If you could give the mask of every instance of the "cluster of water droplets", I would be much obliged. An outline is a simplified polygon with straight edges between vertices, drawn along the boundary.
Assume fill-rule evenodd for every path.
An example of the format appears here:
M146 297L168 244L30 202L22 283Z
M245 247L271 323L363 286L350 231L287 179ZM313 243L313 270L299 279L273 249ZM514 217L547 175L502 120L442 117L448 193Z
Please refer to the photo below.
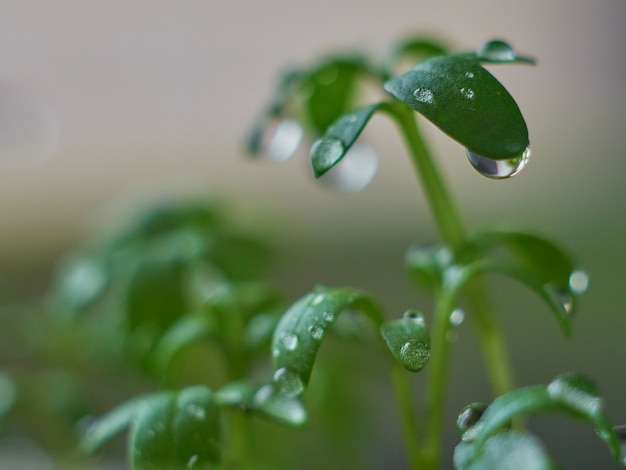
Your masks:
M516 175L527 165L531 152L530 146L528 146L521 155L506 159L492 159L481 155L466 148L466 153L469 161L476 170L482 175L492 179L505 179Z

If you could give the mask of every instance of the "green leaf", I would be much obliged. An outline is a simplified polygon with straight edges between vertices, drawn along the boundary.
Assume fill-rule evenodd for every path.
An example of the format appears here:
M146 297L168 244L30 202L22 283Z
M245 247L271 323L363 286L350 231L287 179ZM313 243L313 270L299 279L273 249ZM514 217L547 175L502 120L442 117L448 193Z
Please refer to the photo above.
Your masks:
M384 84L385 90L396 98L423 115L444 132L473 152L482 156L493 159L508 159L521 156L529 145L527 126L515 101L497 79L481 66L477 58L465 55L455 55L432 58L420 63L413 69L392 79Z
M420 371L426 364L430 358L430 335L425 322L423 314L412 311L407 311L402 319L387 321L380 326L380 332L388 347L398 362L409 371L414 372Z
M489 405L477 424L466 431L463 436L463 440L467 442L473 441L475 456L479 456L488 439L509 425L513 419L521 415L549 412L557 412L564 413L573 418L586 420L593 424L600 438L606 442L614 458L618 460L620 453L620 442L611 425L601 410L601 400L595 391L595 386L586 378L572 374L565 374L558 377L547 386L539 385L516 389L509 392L497 398Z
M142 410L148 397L157 398L159 394L142 395L129 400L115 408L105 415L99 418L90 426L85 434L81 439L79 443L79 449L84 453L88 455L95 452L107 441L134 423L138 415Z
M133 428L130 435L130 457L133 469L140 470L151 468L211 468L219 463L221 458L220 448L221 432L219 417L219 409L211 392L206 386L192 386L177 392L168 392L146 400Z
M373 299L360 291L344 288L335 289L321 286L317 286L310 294L303 297L293 304L283 316L275 329L272 342L272 356L275 370L274 381L281 393L294 397L301 394L308 383L315 359L322 340L327 330L334 322L338 315L347 309L362 311L371 319L375 326L379 327L383 320L381 311Z
M186 315L174 323L158 340L152 352L152 361L155 372L162 374L166 372L170 363L177 353L194 343L211 339L213 337L214 327L208 319L199 315Z
M547 470L555 468L540 441L532 435L513 430L509 430L492 436L485 442L483 450L478 457L474 458L473 443L461 442L454 450L454 461L455 469L460 470L520 469L531 470Z
M359 56L349 57L330 58L318 64L310 74L303 86L308 90L308 97L305 102L305 109L312 126L317 133L321 134L336 120L351 107L357 79L360 72L364 70L365 64L363 58Z
M358 137L373 115L380 108L381 103L369 105L359 108L341 116L326 130L325 135L316 141L311 148L311 158L315 176L317 179L341 161Z

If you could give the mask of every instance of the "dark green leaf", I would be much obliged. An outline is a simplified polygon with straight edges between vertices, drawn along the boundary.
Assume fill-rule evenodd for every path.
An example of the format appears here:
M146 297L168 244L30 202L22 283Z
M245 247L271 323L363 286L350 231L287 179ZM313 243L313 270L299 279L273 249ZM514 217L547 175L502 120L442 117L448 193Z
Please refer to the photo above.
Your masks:
M601 401L595 391L595 386L586 378L572 374L566 374L556 378L549 386L540 385L527 387L513 390L495 399L488 407L476 425L467 430L463 436L463 440L469 442L473 440L475 455L479 455L488 439L509 425L513 419L521 415L532 414L544 412L557 412L564 413L576 419L584 419L593 424L600 438L606 442L614 458L618 459L620 454L620 442L611 425L601 410Z
M392 79L385 83L385 90L396 98L422 114L448 135L459 142L472 152L491 159L508 159L521 156L529 145L528 132L525 122L515 101L497 79L481 66L477 58L461 55L432 58L420 63L413 69Z
M491 436L485 443L481 453L474 459L473 443L462 442L455 448L454 457L455 469L460 470L520 469L529 470L548 470L554 468L540 441L532 435L513 430L509 430Z
M357 290L341 288L335 289L318 285L313 292L303 297L291 306L281 319L274 332L272 343L272 354L274 367L276 371L274 378L276 384L281 393L291 396L296 396L302 393L308 383L315 359L322 340L327 330L334 322L337 316L346 309L359 310L366 314L378 328L383 320L380 309L370 297Z
M319 64L309 76L307 82L303 85L307 88L308 96L304 105L311 124L317 133L322 134L328 127L351 107L357 79L359 72L363 70L364 62L361 57L330 58Z
M402 319L387 321L380 326L380 332L390 350L398 362L408 370L414 372L420 371L426 364L430 357L430 335L425 322L423 314L411 311L408 311Z
M311 149L311 158L315 176L317 179L337 164L346 154L358 137L372 116L380 108L380 103L365 106L352 111L339 117L326 131L324 136L317 140L313 145Z
M151 468L211 468L219 463L221 457L220 452L221 429L219 419L219 409L210 390L204 386L192 386L177 392L160 393L155 397L147 398L130 434L130 456L133 469L140 470Z

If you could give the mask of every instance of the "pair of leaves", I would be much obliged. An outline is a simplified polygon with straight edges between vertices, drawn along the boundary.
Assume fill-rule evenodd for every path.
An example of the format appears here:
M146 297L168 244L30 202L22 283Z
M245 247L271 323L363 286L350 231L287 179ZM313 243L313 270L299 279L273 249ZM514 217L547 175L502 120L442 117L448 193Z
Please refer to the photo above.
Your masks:
M80 442L80 449L90 455L115 435L130 427L129 444L129 457L133 470L153 468L214 468L221 461L221 437L220 410L213 394L207 387L198 385L178 391L165 391L133 399L121 405L95 422Z
M551 462L538 440L528 434L508 429L513 419L524 415L549 412L563 413L575 419L582 419L590 422L594 427L599 437L605 441L613 457L618 460L620 456L620 441L611 424L602 412L602 403L594 384L588 378L574 374L564 374L554 379L550 384L533 386L517 389L498 397L484 412L478 421L472 426L464 430L463 441L456 447L454 460L456 468L462 470L489 468L491 463L498 462L511 468L552 468Z
M491 272L504 274L513 278L527 286L542 298L555 316L565 334L569 334L571 318L576 306L576 298L586 286L576 286L571 283L574 277L586 285L586 275L581 271L577 271L568 255L559 247L547 239L533 235L505 229L494 229L480 232L470 238L465 247L454 253L445 246L430 245L413 248L408 251L405 260L414 277L431 285L438 285L459 293L469 280L478 275Z

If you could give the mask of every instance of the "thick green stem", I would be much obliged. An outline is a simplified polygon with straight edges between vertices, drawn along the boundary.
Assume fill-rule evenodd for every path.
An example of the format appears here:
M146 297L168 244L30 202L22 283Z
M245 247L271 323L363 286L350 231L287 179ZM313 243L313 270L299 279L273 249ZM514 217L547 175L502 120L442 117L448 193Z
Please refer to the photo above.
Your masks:
M409 468L413 470L419 470L421 466L420 454L418 444L418 433L417 424L415 420L415 412L412 399L408 372L395 361L392 370L392 381L397 405L402 428L405 448L409 463Z

